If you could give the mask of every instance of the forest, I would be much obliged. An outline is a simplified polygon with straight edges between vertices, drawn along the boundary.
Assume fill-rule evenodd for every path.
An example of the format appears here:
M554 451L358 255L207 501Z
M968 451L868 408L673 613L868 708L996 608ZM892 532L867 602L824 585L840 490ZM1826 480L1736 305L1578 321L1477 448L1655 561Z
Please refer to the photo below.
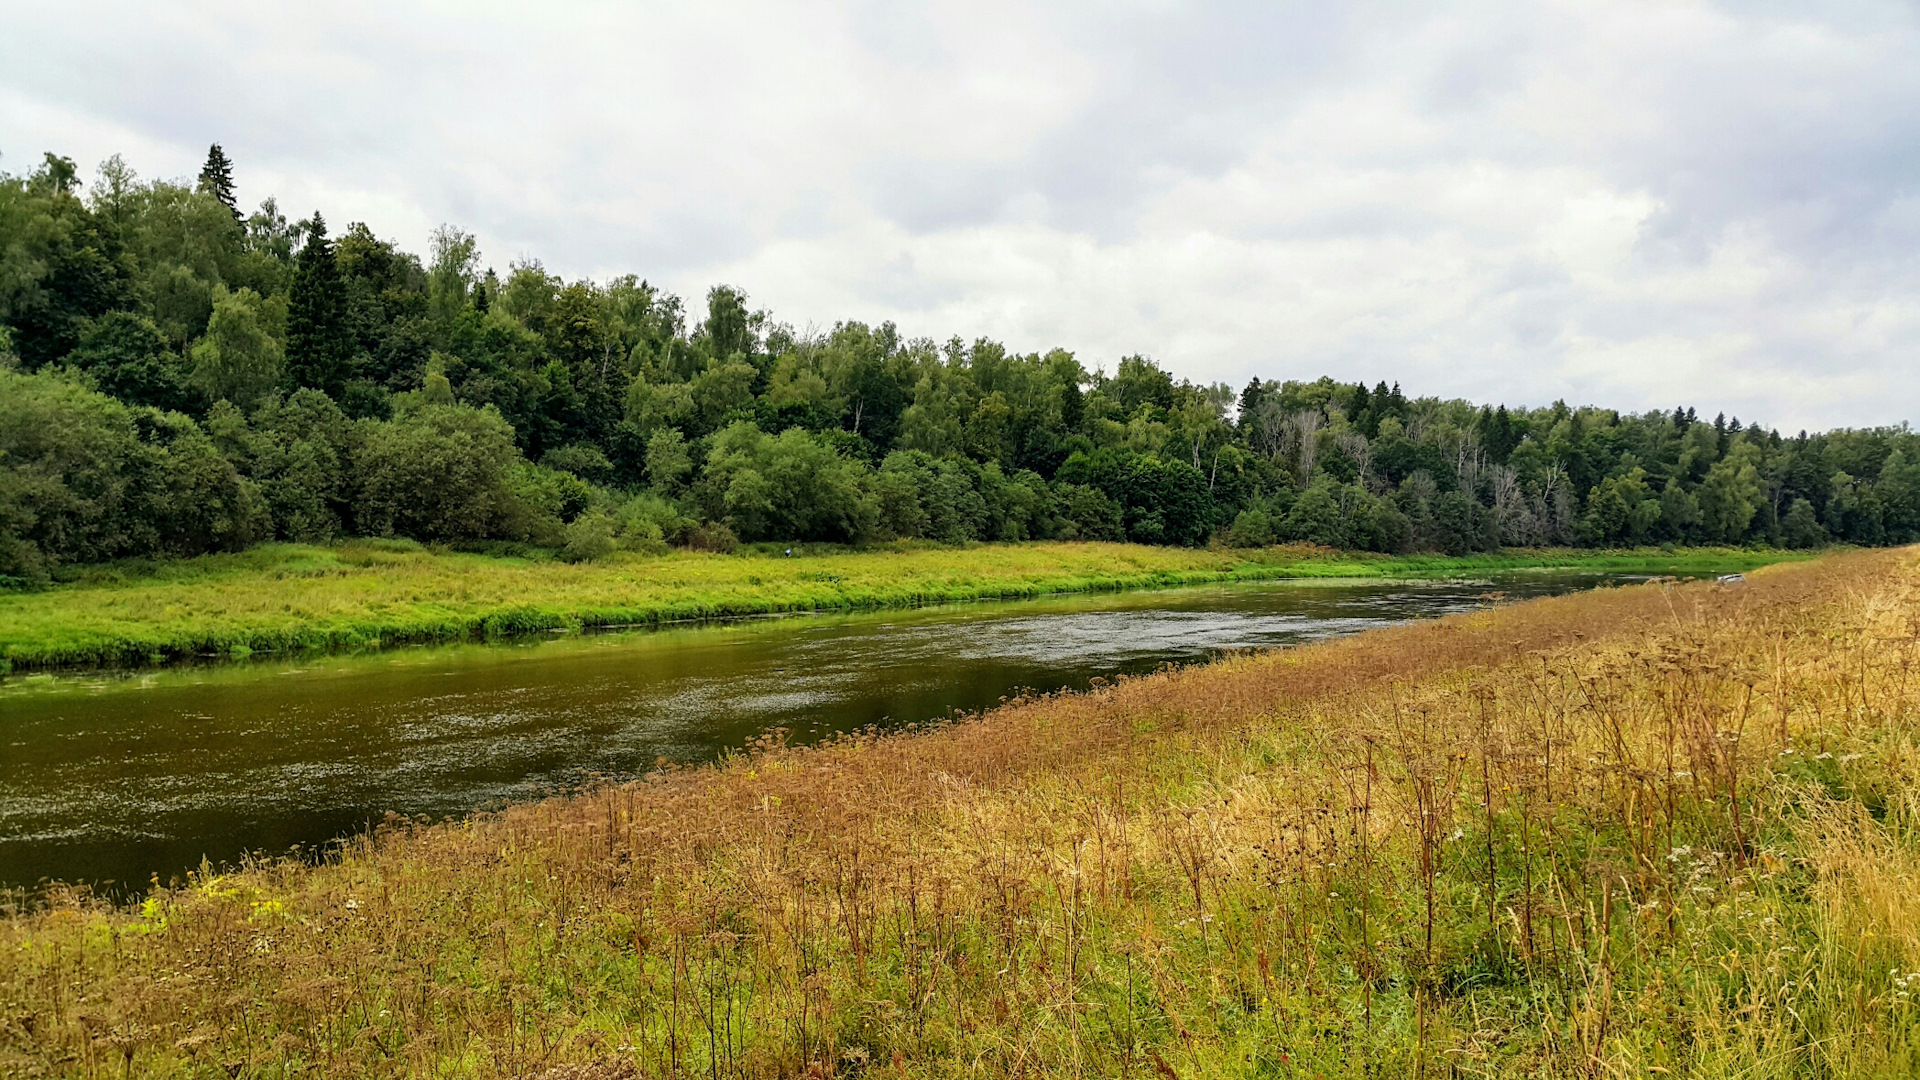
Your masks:
M293 221L270 198L249 214L236 206L232 161L215 145L197 179L145 181L117 155L84 182L74 161L50 153L26 175L0 174L0 584L28 588L88 562L237 550L260 541L393 536L478 551L539 547L582 561L624 550L729 550L739 543L1092 539L1189 546L1303 542L1349 549L1460 554L1512 546L1896 544L1920 540L1920 444L1907 426L1792 435L1685 406L1640 414L1563 403L1527 408L1405 395L1396 382L1331 379L1196 385L1140 355L1092 365L1064 350L1020 354L993 340L905 338L892 323L797 328L753 307L743 290L717 284L697 308L635 276L567 281L530 259L486 269L472 234L440 227L423 259L355 224L333 233L319 211Z

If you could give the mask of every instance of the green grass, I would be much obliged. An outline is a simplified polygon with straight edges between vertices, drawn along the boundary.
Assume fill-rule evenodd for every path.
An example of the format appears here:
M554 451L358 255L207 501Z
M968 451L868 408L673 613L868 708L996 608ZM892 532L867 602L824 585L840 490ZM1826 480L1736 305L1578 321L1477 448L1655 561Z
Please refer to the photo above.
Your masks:
M1384 1078L1887 1080L1920 1072L1920 725L1909 676L1920 646L1920 567L1911 551L1864 552L1756 573L1747 587L1604 588L1118 681L1087 692L1024 698L965 722L792 749L769 737L732 759L431 826L395 818L316 864L285 858L200 873L119 908L57 886L32 908L0 912L0 1076L190 1080L354 1077L591 1080L658 1078L1377 1080Z
M1733 571L1797 556L1732 549L1611 552L1548 550L1453 558L1427 555L1397 557L1307 549L1196 550L1117 544L1031 543L948 548L908 545L849 551L756 551L732 555L679 552L659 556L622 554L594 564L567 564L536 553L511 555L446 552L403 543L362 541L330 546L269 544L242 553L168 562L129 562L92 567L45 591L0 594L0 664L15 668L172 662L192 657L484 639L520 633L809 611L841 611L1229 581L1292 578L1438 578L1538 568L1570 568L1593 572L1698 574Z

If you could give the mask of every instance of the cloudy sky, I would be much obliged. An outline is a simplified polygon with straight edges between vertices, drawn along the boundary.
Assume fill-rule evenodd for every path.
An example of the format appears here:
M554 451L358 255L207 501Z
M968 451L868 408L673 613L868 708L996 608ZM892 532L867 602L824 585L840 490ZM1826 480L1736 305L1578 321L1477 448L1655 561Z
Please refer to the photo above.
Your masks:
M415 251L442 221L476 231L493 266L531 255L568 277L634 272L694 299L724 280L796 326L893 319L910 335L996 337L1021 350L1066 346L1092 367L1138 351L1197 381L1314 377L1400 381L1408 391L1542 405L1556 398L1642 410L1688 403L1791 429L1920 420L1920 4L1905 2L1389 4L992 3L370 4L0 2L0 169L25 172L48 148L90 165L119 151L145 176L190 176L214 140L234 158L243 203L276 194L286 210L365 222Z

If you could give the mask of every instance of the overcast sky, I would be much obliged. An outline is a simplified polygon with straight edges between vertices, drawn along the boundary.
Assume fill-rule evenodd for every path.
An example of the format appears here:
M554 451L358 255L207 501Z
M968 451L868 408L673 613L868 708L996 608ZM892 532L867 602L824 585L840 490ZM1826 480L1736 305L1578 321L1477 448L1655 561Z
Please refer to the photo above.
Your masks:
M274 194L293 217L319 208L337 228L358 219L415 252L442 221L475 231L492 266L530 255L567 277L638 273L699 303L708 285L724 280L794 326L893 319L911 336L993 336L1022 351L1065 346L1092 367L1138 351L1197 381L1316 377L1400 381L1408 392L1541 405L1557 398L1638 410L1686 403L1792 429L1899 422L1920 407L1920 5L1908 2L1407 4L953 3L412 4L0 3L0 169L24 173L49 149L91 166L118 151L145 176L191 176L215 140L233 157L243 204Z

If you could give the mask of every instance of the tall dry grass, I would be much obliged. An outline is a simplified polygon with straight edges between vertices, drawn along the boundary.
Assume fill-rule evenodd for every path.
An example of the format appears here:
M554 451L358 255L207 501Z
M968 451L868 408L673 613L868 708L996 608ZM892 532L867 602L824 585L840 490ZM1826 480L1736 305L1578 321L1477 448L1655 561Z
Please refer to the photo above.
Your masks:
M771 741L718 768L678 771L445 827L393 823L320 868L268 863L155 894L138 911L110 910L73 893L0 923L0 1071L12 1075L125 1076L1156 1076L1895 1076L1920 1068L1920 906L1913 670L1920 577L1912 552L1879 552L1756 573L1746 587L1647 586L1541 601L1038 699L934 730L794 751Z

